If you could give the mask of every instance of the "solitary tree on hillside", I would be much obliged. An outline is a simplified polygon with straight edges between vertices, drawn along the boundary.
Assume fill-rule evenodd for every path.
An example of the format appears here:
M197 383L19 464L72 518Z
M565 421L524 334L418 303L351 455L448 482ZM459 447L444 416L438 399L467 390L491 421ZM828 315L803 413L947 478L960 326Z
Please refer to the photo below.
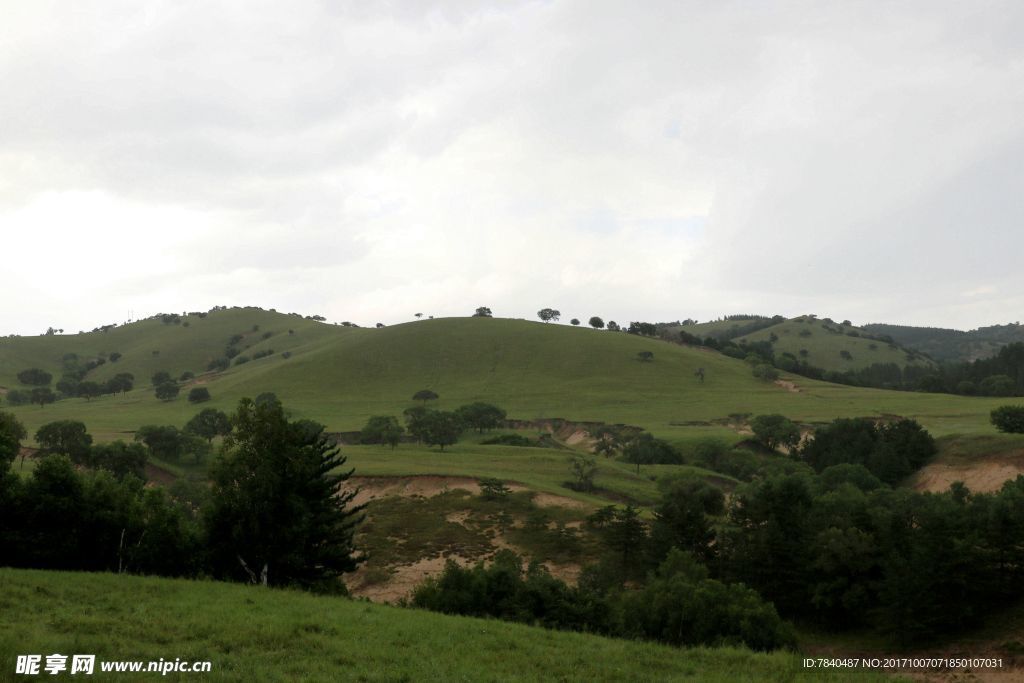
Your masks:
M537 312L538 317L545 322L555 321L559 320L560 316L560 311L550 308L544 308Z
M571 325L576 326L580 325L580 320L577 318L573 318L569 321Z
M188 394L188 401L193 404L211 400L211 396L209 390L205 387L193 387Z
M215 436L227 436L231 430L230 420L224 412L213 408L206 408L192 418L185 426L185 431L206 439L210 444Z
M172 400L178 396L180 389L177 383L172 381L168 381L157 385L155 388L155 395L159 400L166 401Z
M421 434L424 443L429 446L438 445L443 452L446 445L451 445L456 443L463 429L463 424L461 420L455 413L440 411L429 411L423 418L423 422Z
M609 321L607 324L607 330L615 332L620 331L620 326L614 321Z
M18 380L23 384L33 386L46 386L50 384L52 380L52 375L44 370L37 368L30 368L17 373Z
M151 376L151 382L154 387L164 383L173 381L171 376L169 372L165 371L160 371Z
M36 387L31 390L30 395L30 403L37 404L42 408L46 404L54 403L56 400L56 396L53 391L46 387Z
M419 312L417 313L415 313L414 316L415 317L418 319L422 318L423 314L424 313Z
M346 460L327 440L323 426L309 421L289 422L279 402L258 405L244 398L232 420L235 432L226 439L221 455L211 469L213 500L206 517L206 529L212 551L212 563L216 576L266 585L289 585L324 591L344 590L337 580L344 573L353 571L362 559L354 550L355 529L362 519L362 506L352 506L355 490L342 488L354 470L342 468Z
M439 395L433 391L428 389L422 389L414 394L412 398L414 400L421 401L425 405L427 401L439 399Z
M492 310L488 307L479 307L474 311L473 317L492 317Z
M588 324L595 329L603 329L605 326L603 319L597 316L594 316L589 319Z

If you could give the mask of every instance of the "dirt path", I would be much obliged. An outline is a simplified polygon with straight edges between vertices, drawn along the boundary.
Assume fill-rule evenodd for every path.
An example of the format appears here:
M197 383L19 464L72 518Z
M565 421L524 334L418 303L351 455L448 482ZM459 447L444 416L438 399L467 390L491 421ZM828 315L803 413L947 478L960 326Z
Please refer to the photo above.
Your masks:
M455 489L461 489L477 496L480 492L479 480L471 477L428 475L411 475L407 476L391 477L380 476L352 477L349 481L350 487L358 487L359 491L354 500L354 504L362 504L376 499L394 496L412 496L431 497ZM579 500L554 494L535 492L533 498L534 503L541 507L565 507L575 509L588 509L593 507ZM512 482L505 482L511 491L524 491L529 489L520 483Z

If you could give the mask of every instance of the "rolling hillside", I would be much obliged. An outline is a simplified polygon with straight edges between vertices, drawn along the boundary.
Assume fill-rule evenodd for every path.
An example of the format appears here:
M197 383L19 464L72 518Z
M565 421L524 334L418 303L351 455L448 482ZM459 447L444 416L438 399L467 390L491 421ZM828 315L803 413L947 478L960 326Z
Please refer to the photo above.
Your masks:
M1016 342L1024 342L1024 330L1019 323L982 327L969 331L941 328L878 324L865 325L865 329L874 333L888 335L903 346L921 351L928 354L937 360L962 361L970 361L993 356L1005 345Z
M271 590L228 584L115 575L0 569L0 593L5 607L17 605L17 609L0 609L0 682L26 679L14 674L16 655L32 653L96 654L96 672L87 680L322 681L539 681L544 680L591 681L659 680L728 681L792 680L801 673L800 659L793 653L762 654L735 648L685 649L536 628L497 621L455 617L283 590ZM114 660L170 660L211 661L209 674L145 674L132 679L124 673L101 674L100 662ZM864 681L889 680L878 673L834 671L814 678L823 681ZM78 676L47 677L73 680Z
M74 353L83 358L117 350L124 355L117 363L108 362L88 374L101 380L123 370L136 375L136 388L124 395L66 399L45 407L21 406L12 409L31 431L54 419L81 419L101 441L120 437L147 423L182 425L200 409L184 399L190 385L203 384L214 398L205 405L230 410L241 397L273 390L295 416L316 419L336 431L359 429L370 415L402 414L415 391L428 387L441 395L435 406L448 410L477 399L497 403L518 419L557 418L639 425L672 439L728 431L722 425L730 414L780 412L805 422L825 421L840 416L895 414L917 418L935 433L991 433L987 415L1001 400L852 388L791 376L779 385L754 379L748 364L705 349L684 347L634 335L507 319L465 318L427 320L378 329L338 327L256 309L217 310L201 320L190 315L188 327L147 320L105 333L0 339L0 385L15 389L17 371L35 365L59 376L63 354ZM245 356L269 348L275 354L218 372L198 375L174 401L157 401L147 378L157 370L202 372L210 360L219 356L233 334L245 335L240 345ZM653 362L639 362L638 352L654 352ZM703 367L707 380L701 385L693 373ZM842 336L843 343L866 343L861 339Z
M895 364L901 367L914 366L928 367L934 365L931 360L900 345L899 341L892 343L870 338L886 333L807 316L785 319L778 316L774 318L759 318L724 320L665 328L671 335L683 331L702 338L711 337L721 340L730 340L737 344L772 341L776 355L787 353L798 359L822 370L844 372L864 368L874 364Z

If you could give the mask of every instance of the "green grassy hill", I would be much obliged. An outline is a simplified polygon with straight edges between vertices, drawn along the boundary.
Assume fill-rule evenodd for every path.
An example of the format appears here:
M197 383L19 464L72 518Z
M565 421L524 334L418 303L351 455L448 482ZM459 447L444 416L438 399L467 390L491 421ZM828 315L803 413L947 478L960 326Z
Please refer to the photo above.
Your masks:
M970 361L993 356L1005 345L1017 342L1024 342L1024 330L1019 323L1010 323L1005 325L995 325L967 331L943 328L905 326L901 325L873 324L866 325L865 329L873 333L888 335L904 346L924 352L937 360Z
M864 368L876 363L886 364L893 363L901 367L935 365L931 360L902 346L898 343L891 343L869 338L883 332L871 332L865 328L804 316L785 320L778 316L773 319L761 318L722 320L665 328L670 335L683 331L702 338L713 337L722 340L731 340L735 343L773 341L775 354L789 353L799 360L821 369L842 372ZM840 354L844 350L850 354L849 359Z
M803 422L826 421L836 417L894 414L917 418L937 434L993 432L987 415L1001 400L874 390L835 385L787 375L795 387L764 383L753 377L749 365L714 352L626 334L516 320L473 318L427 320L379 329L337 327L255 309L216 311L203 320L190 316L188 327L147 320L110 331L66 336L0 339L0 384L17 387L16 371L34 365L59 375L61 356L71 352L83 357L116 350L124 355L117 363L106 363L88 375L100 379L123 370L136 374L136 389L124 395L67 399L48 406L23 406L12 409L31 431L54 419L81 419L99 440L119 438L148 423L182 425L200 409L186 401L187 385L175 401L157 401L147 380L154 371L202 371L210 359L218 356L232 334L246 334L244 354L272 348L274 355L196 378L213 394L209 406L231 410L239 398L273 390L295 416L316 419L335 431L358 430L371 414L400 415L418 389L429 388L440 394L437 408L450 409L477 399L496 403L519 419L553 418L635 424L671 439L733 434L722 425L730 414L780 412ZM641 350L654 352L653 362L637 361ZM704 367L707 381L700 385L693 372Z
M923 356L910 352L896 344L891 344L866 337L868 333L860 328L808 318L795 318L735 339L736 343L764 341L773 341L776 354L787 352L815 367L842 372L867 367L873 364L895 364L901 367L912 366L933 366L933 362ZM842 351L849 353L849 359L841 355Z
M301 593L227 584L114 575L0 569L0 681L16 681L15 660L19 654L96 654L96 672L88 680L321 681L733 681L796 680L802 672L799 656L789 653L762 654L736 648L684 649L530 627L496 621L456 617ZM101 674L99 662L115 660L211 661L210 674ZM816 681L888 680L879 674L836 671L815 676ZM77 676L44 676L74 681Z

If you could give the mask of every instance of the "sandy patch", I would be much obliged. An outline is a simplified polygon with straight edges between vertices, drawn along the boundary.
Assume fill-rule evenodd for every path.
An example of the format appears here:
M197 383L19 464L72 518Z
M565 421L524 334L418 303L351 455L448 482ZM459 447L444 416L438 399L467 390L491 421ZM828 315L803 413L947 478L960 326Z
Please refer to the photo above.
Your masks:
M775 385L785 389L792 393L800 393L801 390L794 382L785 380L775 380L774 383Z
M972 493L989 493L998 491L1006 481L1012 480L1024 473L1024 463L1007 461L983 461L972 464L964 465L929 464L913 475L909 483L912 488L922 491L939 492L947 491L953 482L962 481Z
M413 591L424 579L441 573L449 558L461 566L467 566L475 563L475 561L456 555L423 558L415 563L390 567L392 577L387 582L368 585L364 585L362 578L366 572L365 565L345 580L351 592L355 597L364 597L376 602L396 603L403 598L409 598Z
M450 513L445 516L445 520L450 523L456 523L454 524L464 525L471 515L471 511L465 510L466 511L461 511Z
M479 495L480 491L479 480L467 477L427 475L396 477L353 477L348 480L349 488L358 487L359 491L354 499L354 504L362 504L376 499L394 496L419 496L427 498L457 489L466 491L473 495ZM563 507L575 509L588 509L594 506L569 497L548 493L534 493L533 502L540 507ZM529 490L519 483L506 480L505 484L512 492Z

